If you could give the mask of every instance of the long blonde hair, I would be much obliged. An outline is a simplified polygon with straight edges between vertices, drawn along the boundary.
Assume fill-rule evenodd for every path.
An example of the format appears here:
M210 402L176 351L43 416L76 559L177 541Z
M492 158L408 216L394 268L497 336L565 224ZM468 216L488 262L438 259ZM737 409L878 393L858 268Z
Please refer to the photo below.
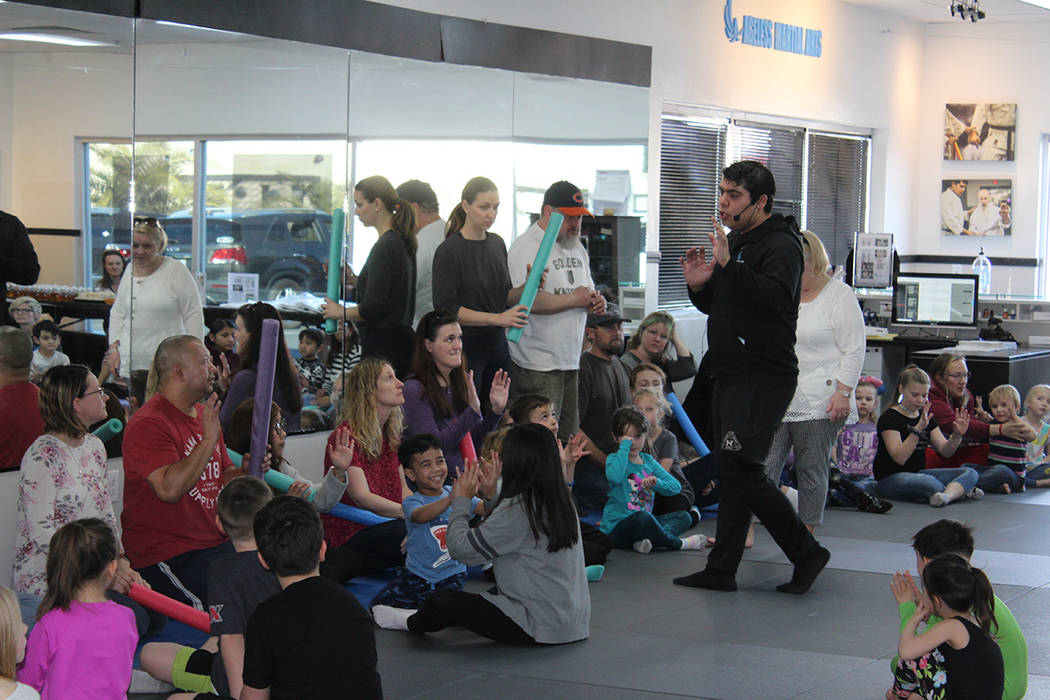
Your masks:
M15 681L17 660L16 655L18 636L22 634L20 627L21 619L21 614L15 593L8 587L0 585L0 678Z
M348 422L356 443L370 460L376 460L382 452L384 440L392 450L398 447L403 429L403 413L400 407L393 408L385 423L380 426L375 397L376 388L383 369L391 366L387 361L372 357L363 359L345 377L340 420Z

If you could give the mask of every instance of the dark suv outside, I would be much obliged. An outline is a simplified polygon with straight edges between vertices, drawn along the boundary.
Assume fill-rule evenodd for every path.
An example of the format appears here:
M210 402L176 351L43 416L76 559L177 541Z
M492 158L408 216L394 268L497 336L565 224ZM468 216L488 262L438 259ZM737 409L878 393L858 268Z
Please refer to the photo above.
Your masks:
M208 303L224 303L228 298L227 273L254 273L259 275L260 297L269 301L285 294L306 291L323 296L327 286L322 264L327 260L331 221L331 215L320 210L306 209L235 210L210 207L206 212L205 231L205 292ZM167 254L188 264L191 254L192 219L189 211L181 211L159 219L169 238Z

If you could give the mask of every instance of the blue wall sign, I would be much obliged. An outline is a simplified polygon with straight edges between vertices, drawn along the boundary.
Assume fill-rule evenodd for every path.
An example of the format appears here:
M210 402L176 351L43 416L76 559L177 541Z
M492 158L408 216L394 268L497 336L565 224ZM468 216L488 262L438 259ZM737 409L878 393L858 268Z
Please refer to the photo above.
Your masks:
M822 31L748 15L743 15L741 23L732 15L732 0L726 0L724 11L724 29L727 39L731 42L739 42L743 44L818 58L822 56Z

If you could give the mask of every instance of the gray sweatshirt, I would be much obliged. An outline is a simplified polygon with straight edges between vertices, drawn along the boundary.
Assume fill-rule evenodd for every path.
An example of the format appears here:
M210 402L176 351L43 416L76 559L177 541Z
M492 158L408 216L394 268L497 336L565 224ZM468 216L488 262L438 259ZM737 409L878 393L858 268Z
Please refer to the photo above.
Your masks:
M590 599L584 569L582 538L572 546L552 553L547 551L548 538L542 533L534 539L519 495L500 503L490 515L473 528L469 527L471 498L454 499L447 532L447 548L453 558L467 565L476 565L492 560L498 589L498 594L482 593L483 597L497 607L538 642L550 644L566 643L584 639L589 635Z

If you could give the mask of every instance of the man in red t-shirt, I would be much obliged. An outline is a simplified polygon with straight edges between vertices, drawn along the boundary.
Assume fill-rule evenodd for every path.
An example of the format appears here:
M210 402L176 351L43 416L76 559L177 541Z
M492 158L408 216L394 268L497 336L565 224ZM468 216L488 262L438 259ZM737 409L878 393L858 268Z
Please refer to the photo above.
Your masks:
M216 502L227 471L234 468L225 450L218 417L219 401L210 388L216 371L201 340L192 336L174 336L163 341L158 347L154 361L160 389L129 421L124 440L124 502L122 516L124 548L133 567L159 592L203 610L207 608L207 569L212 561L234 550L215 522Z
M26 450L45 431L38 405L39 389L29 381L30 366L33 354L32 341L28 334L16 327L0 327L0 427L0 472L18 469Z

